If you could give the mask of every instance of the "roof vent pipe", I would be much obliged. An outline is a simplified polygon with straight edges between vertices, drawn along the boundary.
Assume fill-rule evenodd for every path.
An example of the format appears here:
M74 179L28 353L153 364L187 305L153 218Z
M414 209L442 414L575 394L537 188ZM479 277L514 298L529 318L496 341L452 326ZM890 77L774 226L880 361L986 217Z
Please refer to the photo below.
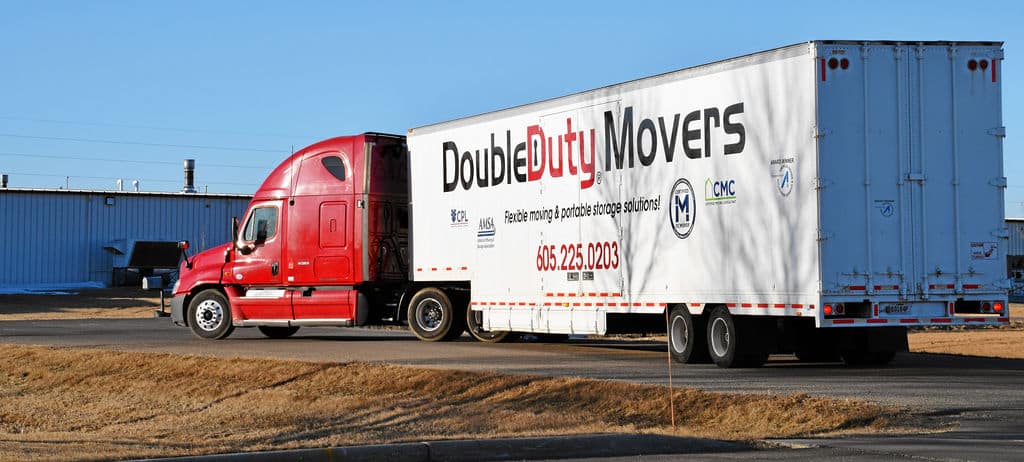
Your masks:
M139 192L140 190L140 181L136 179L132 181L132 185L133 189L135 192Z
M4 174L0 175L0 188L4 189L8 188L8 181L9 179L8 174Z
M183 164L184 168L184 186L182 190L183 193L195 193L194 181L195 159L185 159Z
M124 179L118 178L116 182L117 190L119 191L123 191L123 185L124 187L123 180Z

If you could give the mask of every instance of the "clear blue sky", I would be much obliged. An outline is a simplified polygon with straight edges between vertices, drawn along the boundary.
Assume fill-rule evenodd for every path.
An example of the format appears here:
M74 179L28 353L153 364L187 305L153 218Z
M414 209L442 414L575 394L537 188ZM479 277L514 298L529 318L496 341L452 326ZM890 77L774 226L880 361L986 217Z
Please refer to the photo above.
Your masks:
M197 183L211 192L252 193L265 174L291 151L327 137L371 131L402 133L408 128L562 95L770 48L816 39L987 40L1006 41L1003 87L1008 216L1024 216L1024 110L1021 106L1024 58L1024 2L1010 1L781 1L549 2L498 2L266 2L244 1L105 2L7 1L0 5L0 171L9 173L14 187L114 189L116 178L140 179L144 190L176 191L181 187L181 159L197 158Z

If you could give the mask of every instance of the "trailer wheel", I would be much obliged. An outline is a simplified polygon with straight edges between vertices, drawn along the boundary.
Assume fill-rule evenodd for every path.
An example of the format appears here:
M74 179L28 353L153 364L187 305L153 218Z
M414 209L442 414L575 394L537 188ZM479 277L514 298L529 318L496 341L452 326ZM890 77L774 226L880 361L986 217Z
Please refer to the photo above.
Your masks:
M258 326L259 331L269 338L276 339L282 339L290 337L299 330L299 326Z
M707 335L708 352L714 363L720 367L726 368L747 367L760 367L767 360L768 356L767 352L754 351L741 353L740 347L745 336L749 335L753 338L753 332L741 332L740 326L744 325L743 320L738 320L731 316L727 308L722 305L713 310L708 320Z
M216 289L207 289L196 295L189 304L188 313L188 323L193 333L199 337L209 339L222 339L230 335L234 328L232 320L230 305L226 297Z
M847 366L885 366L895 358L895 351L873 352L869 352L860 350L842 351L841 353L842 359Z
M672 358L677 362L690 364L711 362L708 350L707 331L706 322L703 317L694 317L685 306L679 305L672 309L669 316L668 335L668 341Z
M466 329L472 337L481 342L490 343L495 343L502 342L508 339L510 332L506 331L487 331L482 328L482 312L466 308Z
M455 310L449 297L441 290L434 288L423 288L415 294L408 305L407 318L410 329L419 339L432 342L452 340L453 332L462 333L461 322L457 323L455 319Z

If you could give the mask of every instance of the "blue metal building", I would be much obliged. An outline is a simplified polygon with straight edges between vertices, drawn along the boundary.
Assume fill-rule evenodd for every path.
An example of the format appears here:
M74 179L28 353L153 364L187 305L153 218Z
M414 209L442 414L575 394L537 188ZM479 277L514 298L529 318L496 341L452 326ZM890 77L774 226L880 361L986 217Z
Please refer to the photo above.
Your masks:
M230 219L243 214L252 196L245 195L74 190L28 189L0 189L0 287L97 282L110 285L119 256L111 248L116 242L189 240L192 246L190 254L230 241Z

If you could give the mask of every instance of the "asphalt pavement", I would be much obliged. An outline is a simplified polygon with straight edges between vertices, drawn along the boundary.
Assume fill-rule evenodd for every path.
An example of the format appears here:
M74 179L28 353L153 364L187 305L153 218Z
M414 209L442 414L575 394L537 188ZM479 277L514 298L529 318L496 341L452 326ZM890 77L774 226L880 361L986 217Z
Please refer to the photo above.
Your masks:
M805 393L818 396L847 397L907 407L922 414L939 429L955 430L922 435L880 435L782 440L775 442L791 449L700 455L708 460L786 457L807 460L822 456L853 460L881 458L913 458L929 460L1024 460L1024 361L923 354L900 354L888 368L848 368L838 364L801 364L790 356L772 357L764 368L727 370L710 365L672 365L673 385L725 392ZM302 328L293 339L267 340L256 329L238 329L227 340L215 341L196 339L187 329L175 327L167 319L128 319L118 320L0 321L0 343L55 345L227 357L262 357L332 362L375 361L435 368L494 371L555 376L574 376L657 384L669 382L664 342L612 340L573 340L560 344L523 343L483 344L466 338L450 343L421 343L405 330L369 329ZM652 455L640 460L671 460Z

